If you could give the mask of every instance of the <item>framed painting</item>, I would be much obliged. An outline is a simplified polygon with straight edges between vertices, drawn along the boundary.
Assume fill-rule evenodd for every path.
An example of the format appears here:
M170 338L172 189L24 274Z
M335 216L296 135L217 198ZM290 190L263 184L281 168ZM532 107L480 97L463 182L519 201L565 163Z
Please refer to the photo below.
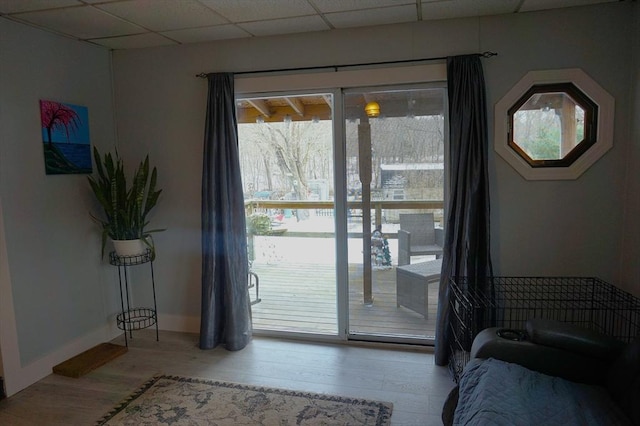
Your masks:
M40 109L45 166L46 174L87 174L92 172L92 162L89 129L88 111L87 107L46 100L40 100Z

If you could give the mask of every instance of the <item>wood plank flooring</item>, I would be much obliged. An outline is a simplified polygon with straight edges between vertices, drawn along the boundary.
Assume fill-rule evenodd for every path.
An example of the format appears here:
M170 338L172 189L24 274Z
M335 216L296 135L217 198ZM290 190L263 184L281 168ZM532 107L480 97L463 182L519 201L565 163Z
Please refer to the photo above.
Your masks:
M260 294L261 302L252 306L254 329L302 332L336 335L337 331L336 280L335 266L328 264L276 262L272 263L256 263L251 268L260 278ZM438 295L438 283L429 284L429 313L427 318L404 307L398 307L396 301L396 274L395 267L387 270L374 270L372 274L372 289L374 304L370 306L363 304L362 275L362 265L349 264L349 289L350 331L354 334L409 337L423 340L432 339L435 334L435 323Z
M0 426L24 426L43 425L47 426L92 425L110 409L155 374L166 374L205 378L233 382L388 401L394 404L392 424L400 426L419 426L442 425L440 418L442 405L453 384L446 367L435 367L432 354L422 350L384 346L365 347L356 345L302 342L257 337L243 350L231 353L222 348L204 351L197 348L198 338L195 334L160 331L160 342L155 342L155 331L147 329L135 332L127 353L80 378L70 378L53 374L11 397L0 402ZM125 344L122 335L112 343Z

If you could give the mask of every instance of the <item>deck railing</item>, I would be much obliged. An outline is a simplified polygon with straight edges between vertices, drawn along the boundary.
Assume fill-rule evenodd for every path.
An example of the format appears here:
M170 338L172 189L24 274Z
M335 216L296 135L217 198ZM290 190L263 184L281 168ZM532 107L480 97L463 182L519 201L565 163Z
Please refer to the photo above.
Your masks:
M347 204L352 220L359 209L362 220L362 228L361 232L348 231L348 238L361 238L363 258L365 259L371 256L371 245L372 227L369 221L373 222L373 230L383 225L383 217L386 223L398 223L392 215L404 212L418 212L433 211L435 220L442 226L442 211L444 204L442 200L374 200L369 202L373 215L363 209L363 200L348 200ZM300 211L312 209L325 213L334 211L334 201L288 200L249 200L245 202L247 216L258 212L291 211L295 210L300 221ZM287 230L283 233L278 233L276 228L268 234L274 236L321 238L335 238L335 231L323 231L316 229L307 229L295 231ZM365 305L373 304L372 287L372 267L371 262L364 262L363 267L363 298ZM248 242L249 258L253 261L254 249L254 235L249 235ZM393 239L398 237L396 232L385 233L385 237Z
M429 211L439 211L435 213L436 222L442 223L442 212L444 205L443 200L375 200L370 202L373 215L375 227L383 224L383 211L394 210L400 210L408 212ZM246 214L249 215L264 210L306 210L333 211L335 203L332 201L290 200L246 200L245 205ZM358 200L347 201L347 208L352 212L362 209L362 201ZM321 237L326 233L316 232L312 236ZM357 214L351 214L350 217L357 216ZM326 236L333 236L332 232L331 234Z

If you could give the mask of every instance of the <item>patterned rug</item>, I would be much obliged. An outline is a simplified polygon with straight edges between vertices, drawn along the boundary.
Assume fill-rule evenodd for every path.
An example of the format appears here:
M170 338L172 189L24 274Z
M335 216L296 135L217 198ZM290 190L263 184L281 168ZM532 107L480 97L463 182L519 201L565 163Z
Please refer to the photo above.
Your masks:
M367 400L270 388L251 386L200 379L171 376L157 376L148 381L137 391L103 417L96 425L266 425L380 425L389 425L392 411L392 404Z

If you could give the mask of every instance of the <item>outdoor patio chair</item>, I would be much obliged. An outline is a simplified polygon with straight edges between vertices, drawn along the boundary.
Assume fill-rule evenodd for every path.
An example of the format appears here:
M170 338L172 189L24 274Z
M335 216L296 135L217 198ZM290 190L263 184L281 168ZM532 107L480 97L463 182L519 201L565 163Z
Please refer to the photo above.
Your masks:
M411 263L411 256L422 255L435 255L437 259L442 256L444 237L444 229L435 227L433 213L413 213L409 214L400 214L400 230L398 230L398 266L407 265Z

